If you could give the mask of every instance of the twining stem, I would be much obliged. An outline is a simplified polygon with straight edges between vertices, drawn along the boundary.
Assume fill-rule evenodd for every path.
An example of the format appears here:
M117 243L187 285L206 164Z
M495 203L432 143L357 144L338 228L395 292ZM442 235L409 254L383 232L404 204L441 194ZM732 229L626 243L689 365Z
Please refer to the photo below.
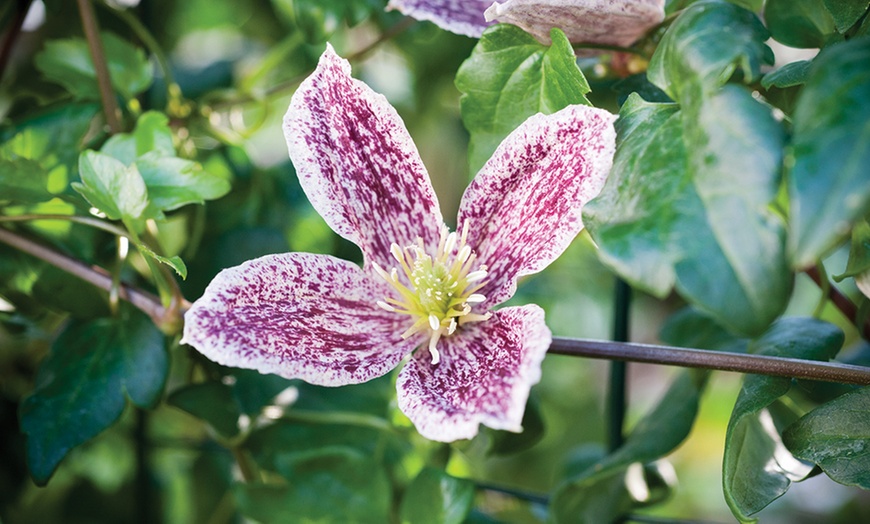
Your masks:
M99 33L99 29L93 7L90 0L77 0L78 7L82 21L83 28L88 44L94 66L103 109L108 126L113 134L119 133L123 130L120 119L120 113L112 86L105 54Z
M812 267L805 270L806 274L826 293L827 297L844 316L846 319L855 324L864 340L870 341L870 319L868 319L861 325L856 305L847 297L840 292L835 286L831 284L826 275L819 267Z

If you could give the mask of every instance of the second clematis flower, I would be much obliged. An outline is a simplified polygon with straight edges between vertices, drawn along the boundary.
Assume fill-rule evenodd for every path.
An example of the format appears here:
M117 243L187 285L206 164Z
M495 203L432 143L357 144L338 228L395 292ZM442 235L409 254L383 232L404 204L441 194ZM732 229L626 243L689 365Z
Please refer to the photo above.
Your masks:
M331 256L302 253L269 255L220 272L186 314L183 341L218 363L257 370L328 387L359 383L384 375L409 357L397 377L398 405L425 438L446 442L475 436L481 423L496 429L519 431L530 387L540 380L540 365L552 339L541 308L535 305L493 309L514 294L518 277L540 271L562 253L582 228L581 207L600 191L611 167L615 146L614 116L604 110L574 105L552 115L535 115L509 135L463 194L456 231L450 232L444 223L430 180L403 122L385 98L351 77L350 65L328 46L313 74L302 83L292 99L284 120L284 135L302 187L314 207L336 233L360 246L364 267Z

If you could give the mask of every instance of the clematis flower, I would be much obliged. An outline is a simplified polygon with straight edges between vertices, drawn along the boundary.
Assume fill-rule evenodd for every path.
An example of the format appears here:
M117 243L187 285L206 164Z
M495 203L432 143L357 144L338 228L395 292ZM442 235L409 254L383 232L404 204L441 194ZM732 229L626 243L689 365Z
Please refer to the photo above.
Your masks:
M446 442L475 436L480 425L519 432L529 389L540 379L540 364L552 339L541 308L535 305L493 308L514 295L518 277L540 271L563 252L582 227L581 206L599 192L610 169L615 146L614 116L604 110L574 105L552 115L534 115L506 139L464 193L458 216L459 230L451 232L445 226L428 175L403 122L385 98L350 76L350 65L327 47L314 73L302 83L292 99L283 124L289 152L307 198L336 233L360 246L364 267L327 255L292 253L265 256L220 272L185 316L184 340L215 362L330 386L359 383L384 375L408 357L397 378L398 404L424 437Z
M561 29L571 42L595 43L622 46L628 46L664 19L664 0L507 0L501 3L488 0L391 0L387 7L421 20L428 20L448 31L477 38L490 23L499 22L517 25L543 42L548 43L550 30L555 27Z

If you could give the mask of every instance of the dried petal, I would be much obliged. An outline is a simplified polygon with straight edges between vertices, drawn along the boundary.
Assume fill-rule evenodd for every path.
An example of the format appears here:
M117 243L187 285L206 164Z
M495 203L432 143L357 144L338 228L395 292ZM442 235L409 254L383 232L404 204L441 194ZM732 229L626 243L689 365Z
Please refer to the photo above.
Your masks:
M383 287L354 264L330 256L301 253L289 253L258 258L220 272L186 314L183 341L220 364L272 373L288 378L299 378L313 384L331 386L364 382L390 372L419 343L419 339L401 340L402 319L397 315L378 308L373 298L384 294Z
M583 106L571 106L551 115L538 114L530 118L506 138L467 189L460 205L458 224L468 223L468 244L475 247L479 262L488 266L487 284L480 290L489 305L501 303L513 295L518 277L540 271L560 255L583 228L581 213L583 205L599 193L610 170L615 149L614 115L604 110Z
M664 0L507 0L501 3L495 1L485 12L485 19L489 22L495 21L517 25L546 43L550 42L550 30L555 27L564 31L570 42L580 42L627 46L639 39L645 33L664 19Z
M314 73L303 82L292 98L283 126L290 156L302 186L313 206L335 232L361 247L368 268L372 261L386 268L394 265L389 246L394 242L403 247L414 244L419 237L428 245L436 245L443 221L431 183L417 151L400 117L384 97L350 76L350 65L328 45Z
M484 11L492 4L492 0L391 0L388 4L387 9L395 9L406 15L416 19L430 21L442 28L457 34L478 38L488 25L484 17Z
M518 432L522 430L521 423L530 388L540 380L540 365L551 342L551 334L545 323L543 310L535 305L500 309L488 322L461 327L451 337L443 337L439 343L441 362L433 366L428 352L417 351L400 372L397 382L399 408L412 420L420 434L429 439L446 442L475 437L480 423L492 428Z

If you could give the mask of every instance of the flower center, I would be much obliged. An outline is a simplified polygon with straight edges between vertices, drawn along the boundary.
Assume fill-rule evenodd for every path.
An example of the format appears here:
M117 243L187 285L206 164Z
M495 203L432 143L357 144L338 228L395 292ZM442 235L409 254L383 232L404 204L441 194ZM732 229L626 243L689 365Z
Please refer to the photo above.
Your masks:
M432 356L432 363L437 365L441 358L436 347L438 340L443 336L452 335L458 327L466 323L487 320L493 315L489 312L484 314L472 313L472 307L487 300L485 296L476 292L484 285L488 270L484 264L472 272L477 257L466 243L467 223L460 236L447 230L446 226L442 228L439 244L434 257L427 254L420 239L417 245L401 247L393 243L390 250L398 265L387 271L374 262L373 267L397 292L397 298L389 297L377 302L378 306L385 310L411 316L414 322L401 336L405 339L424 330L428 331L429 340L428 348ZM405 277L401 279L400 270Z

